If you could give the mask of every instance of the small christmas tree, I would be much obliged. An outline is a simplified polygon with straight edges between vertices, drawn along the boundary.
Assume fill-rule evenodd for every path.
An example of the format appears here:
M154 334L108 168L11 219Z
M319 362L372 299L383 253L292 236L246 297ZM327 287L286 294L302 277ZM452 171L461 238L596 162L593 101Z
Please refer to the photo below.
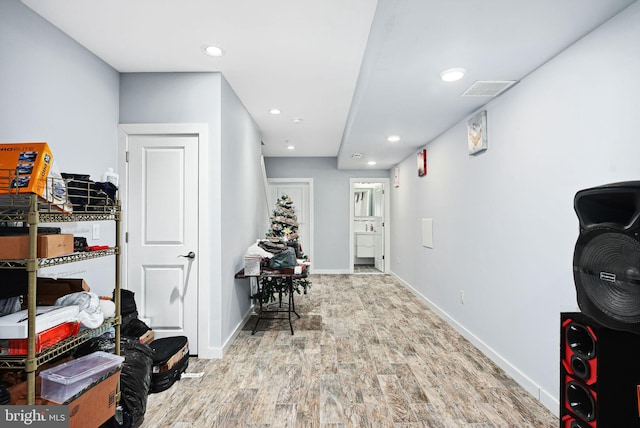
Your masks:
M295 213L295 207L291 199L288 195L284 194L276 201L276 207L271 218L271 225L270 230L266 232L266 238L273 242L284 243L294 248L297 259L305 259L307 258L302 251L298 241L299 238L297 217ZM276 300L275 295L277 294L279 299L288 292L287 280L281 278L264 278L262 284L263 302L272 302ZM307 289L311 287L311 282L304 278L293 280L293 290L299 294L303 291L306 295ZM257 298L261 297L257 294L250 297Z
M288 195L284 194L276 201L276 207L271 218L271 228L266 234L266 238L280 238L281 240L286 242L293 241L297 243L299 238L297 217L295 213L295 208L291 199Z

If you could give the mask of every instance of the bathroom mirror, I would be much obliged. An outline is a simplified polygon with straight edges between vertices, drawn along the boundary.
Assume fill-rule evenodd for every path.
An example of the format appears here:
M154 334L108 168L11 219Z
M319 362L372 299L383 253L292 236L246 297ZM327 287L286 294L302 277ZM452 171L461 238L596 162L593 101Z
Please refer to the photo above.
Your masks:
M367 217L372 216L372 188L356 188L354 191L354 217Z

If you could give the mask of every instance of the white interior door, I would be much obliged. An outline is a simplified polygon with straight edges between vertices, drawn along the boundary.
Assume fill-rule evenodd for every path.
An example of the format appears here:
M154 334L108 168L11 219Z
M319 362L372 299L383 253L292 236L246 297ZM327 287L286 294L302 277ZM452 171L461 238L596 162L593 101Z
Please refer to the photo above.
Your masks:
M283 181L272 179L268 181L270 186L269 207L270 216L276 207L276 202L281 195L285 194L289 196L293 203L298 223L299 241L305 254L313 261L312 255L313 243L311 213L311 187L309 182L293 181Z
M127 288L135 293L139 317L148 319L156 338L180 335L187 335L192 353L197 350L198 308L198 200L198 135L130 135L128 141L129 152L127 191L128 222L127 271Z

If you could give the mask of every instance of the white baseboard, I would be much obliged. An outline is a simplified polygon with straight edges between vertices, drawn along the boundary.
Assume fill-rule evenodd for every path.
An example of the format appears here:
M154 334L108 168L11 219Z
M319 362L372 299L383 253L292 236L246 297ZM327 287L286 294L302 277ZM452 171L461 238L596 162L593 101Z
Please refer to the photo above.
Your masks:
M516 367L464 327L434 303L420 293L396 274L392 272L390 274L396 278L400 283L422 301L446 322L450 325L485 355L501 368L512 378L546 407L558 417L559 412L559 398L544 390L529 378Z
M349 269L342 270L340 269L322 269L312 268L312 269L309 274L348 274L350 273Z
M222 347L209 347L204 355L198 355L198 358L207 359L219 359L223 358L224 354L228 351L232 343L241 331L243 326L248 320L253 313L253 305L247 311L244 316L242 320L238 324L231 335L226 340Z

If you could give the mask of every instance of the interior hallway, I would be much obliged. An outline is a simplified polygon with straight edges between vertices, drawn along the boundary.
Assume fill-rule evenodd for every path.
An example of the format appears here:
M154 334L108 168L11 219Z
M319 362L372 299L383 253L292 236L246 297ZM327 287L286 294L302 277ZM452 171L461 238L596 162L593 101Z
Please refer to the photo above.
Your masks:
M203 377L182 379L167 391L149 396L143 427L443 427L451 428L470 427L558 427L558 419L548 410L456 332L390 275L311 275L312 286L307 295L296 295L296 308L303 318L294 322L295 335L291 335L286 321L261 322L259 331L252 337L248 326L237 336L224 358L219 360L191 359L187 372L204 372Z

